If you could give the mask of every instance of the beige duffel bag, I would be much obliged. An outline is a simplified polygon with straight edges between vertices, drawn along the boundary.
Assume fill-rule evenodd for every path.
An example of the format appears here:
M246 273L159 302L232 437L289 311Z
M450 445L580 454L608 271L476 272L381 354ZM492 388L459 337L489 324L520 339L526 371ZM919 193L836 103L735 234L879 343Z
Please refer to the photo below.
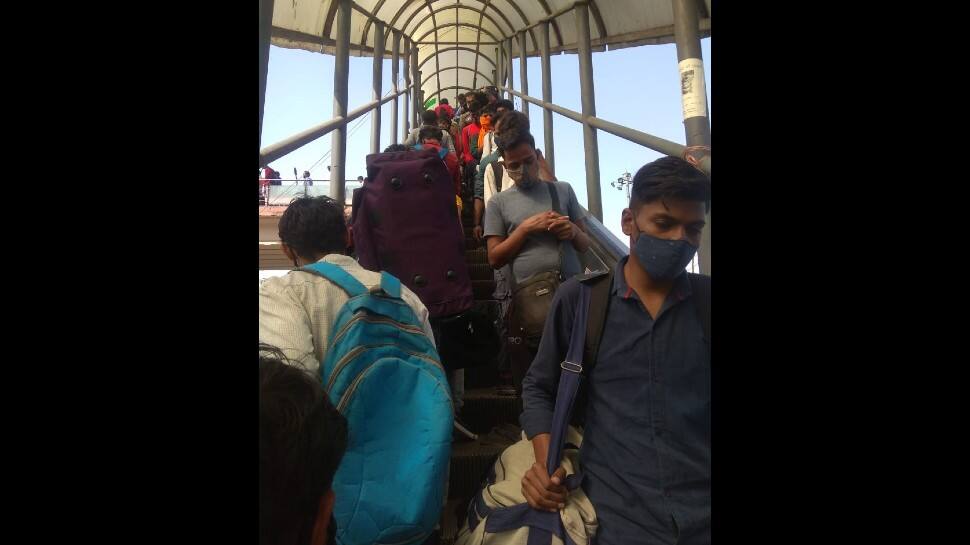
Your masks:
M523 433L522 439L502 452L488 476L488 483L470 502L466 519L456 538L455 545L528 545L530 532L539 532L551 535L551 541L540 541L554 545L588 545L596 533L597 521L593 506L573 476L578 473L578 448L583 438L576 429L570 426L567 432L562 464L567 474L566 485L568 489L572 485L565 508L556 513L538 511L531 508L522 493L521 479L535 462L533 446ZM557 517L561 524L556 523Z

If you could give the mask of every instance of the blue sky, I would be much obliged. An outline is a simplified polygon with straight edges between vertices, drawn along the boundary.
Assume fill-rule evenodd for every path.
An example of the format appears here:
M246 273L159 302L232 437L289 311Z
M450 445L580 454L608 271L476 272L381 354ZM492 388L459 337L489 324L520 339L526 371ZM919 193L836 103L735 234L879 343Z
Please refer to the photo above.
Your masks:
M668 44L643 46L593 54L597 116L674 142L685 143L680 96L680 86L675 45ZM262 138L263 147L333 117L333 56L273 46L270 53ZM628 171L633 174L643 165L660 157L659 153L599 130L598 135L604 224L622 240L626 240L620 230L620 213L626 205L626 192L612 188L609 183ZM581 124L554 114L554 125L557 178L571 183L581 203L587 205L582 128ZM292 178L294 166L300 175L309 168L314 179L328 179L329 157L317 162L330 148L329 134L271 163L286 178ZM551 59L553 103L580 112L581 102L578 81L578 59L576 55L554 55ZM346 174L349 179L367 175L365 159L370 150L370 116L363 116L350 124L352 135L348 138ZM350 57L349 106L350 111L371 100L372 58ZM540 59L528 58L530 95L541 96ZM544 141L541 107L531 106L532 131L541 149ZM711 38L701 40L709 98L711 85ZM389 145L390 102L382 108L381 149ZM390 89L390 59L384 65L384 94ZM513 59L513 73L519 89L519 60Z

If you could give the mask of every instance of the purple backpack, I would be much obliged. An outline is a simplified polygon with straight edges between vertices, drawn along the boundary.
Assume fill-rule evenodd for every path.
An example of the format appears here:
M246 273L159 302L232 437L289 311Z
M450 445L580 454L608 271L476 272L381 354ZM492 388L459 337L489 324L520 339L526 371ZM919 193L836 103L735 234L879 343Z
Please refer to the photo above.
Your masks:
M453 180L444 163L433 150L423 150L372 154L367 156L367 183L353 195L353 240L359 263L366 269L391 273L416 294L428 309L430 317L435 318L461 313L471 308L473 301L471 282L465 261L465 245L457 209Z

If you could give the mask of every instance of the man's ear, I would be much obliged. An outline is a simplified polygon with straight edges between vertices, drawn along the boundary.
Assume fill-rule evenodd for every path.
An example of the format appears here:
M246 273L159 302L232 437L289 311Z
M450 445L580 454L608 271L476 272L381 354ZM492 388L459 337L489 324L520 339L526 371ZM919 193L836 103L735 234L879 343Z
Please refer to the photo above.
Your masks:
M626 208L622 211L621 220L621 228L623 233L628 236L632 237L636 230L635 228L634 213L630 208Z

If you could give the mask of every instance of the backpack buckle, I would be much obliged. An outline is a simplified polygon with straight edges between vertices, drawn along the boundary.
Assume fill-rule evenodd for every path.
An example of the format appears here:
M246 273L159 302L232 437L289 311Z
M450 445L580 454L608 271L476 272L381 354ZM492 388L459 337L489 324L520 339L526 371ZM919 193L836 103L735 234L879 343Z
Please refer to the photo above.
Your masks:
M560 365L562 369L576 373L581 374L583 370L583 366L581 364L567 361L563 361Z

